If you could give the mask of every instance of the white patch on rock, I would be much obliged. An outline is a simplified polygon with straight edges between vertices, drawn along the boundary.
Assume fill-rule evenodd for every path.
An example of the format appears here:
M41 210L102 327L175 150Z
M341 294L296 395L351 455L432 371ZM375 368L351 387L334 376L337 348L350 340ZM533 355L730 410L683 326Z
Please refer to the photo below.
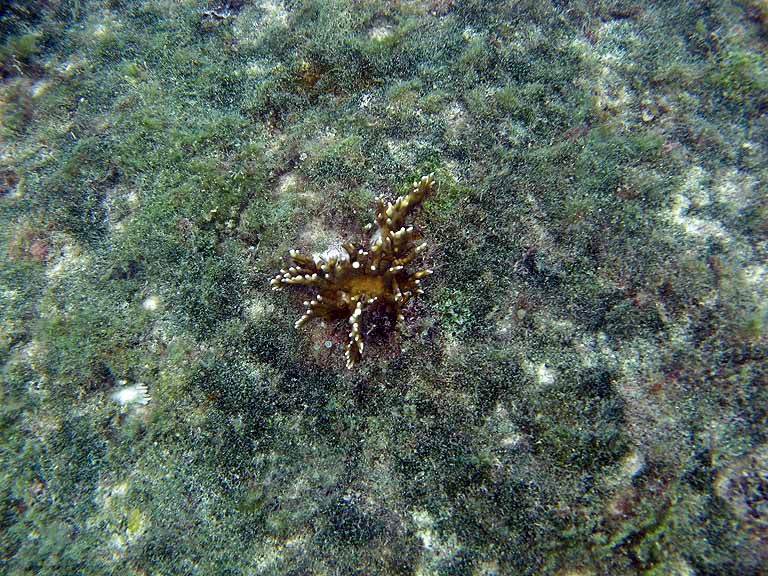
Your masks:
M155 295L151 295L145 299L142 303L142 307L146 310L152 312L157 311L160 305L160 301L159 297Z
M133 405L145 405L149 403L150 399L148 392L147 386L140 383L128 386L123 386L114 391L111 395L112 400L113 400L124 406ZM125 383L125 381L121 381L121 383Z
M391 36L393 32L391 28L387 26L376 26L369 31L369 38L374 41L382 41Z
M548 367L545 363L541 363L536 370L536 375L539 383L543 385L549 385L553 384L556 378L556 374L555 371Z

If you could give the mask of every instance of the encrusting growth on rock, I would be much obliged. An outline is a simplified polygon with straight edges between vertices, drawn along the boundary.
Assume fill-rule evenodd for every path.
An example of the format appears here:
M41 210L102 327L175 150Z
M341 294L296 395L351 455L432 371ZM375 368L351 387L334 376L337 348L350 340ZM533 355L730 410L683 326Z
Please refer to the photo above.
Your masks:
M376 314L384 313L399 324L404 320L403 307L415 295L423 294L420 281L433 272L426 269L410 272L407 268L426 247L418 230L406 223L406 218L412 210L419 206L434 186L433 173L414 181L411 192L386 205L381 198L377 198L375 223L378 229L373 235L368 246L347 242L342 245L343 250L332 254L308 256L292 249L290 253L291 265L270 281L274 290L280 289L287 285L302 285L316 289L316 294L305 303L306 311L294 325L298 328L313 317L332 320L347 319L349 328L346 350L347 367L351 368L360 360L364 347L364 323L374 318Z

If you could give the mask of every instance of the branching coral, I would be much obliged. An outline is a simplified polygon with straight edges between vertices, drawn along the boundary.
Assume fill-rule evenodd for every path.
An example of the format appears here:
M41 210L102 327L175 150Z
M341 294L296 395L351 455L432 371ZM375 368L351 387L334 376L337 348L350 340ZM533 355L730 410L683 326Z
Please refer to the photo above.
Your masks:
M384 314L399 324L404 320L403 307L414 296L423 293L420 280L433 272L426 269L410 272L406 269L426 247L418 230L405 222L410 212L421 204L434 185L433 173L414 182L411 192L386 205L381 198L377 198L375 223L377 228L366 248L361 244L347 242L342 245L344 250L331 254L308 256L294 250L290 251L291 267L282 270L271 282L273 289L280 289L287 285L302 285L316 289L313 299L303 302L307 309L303 315L294 325L298 328L312 318L348 321L349 329L346 350L347 367L351 368L360 360L364 346L364 323L369 322L378 314Z

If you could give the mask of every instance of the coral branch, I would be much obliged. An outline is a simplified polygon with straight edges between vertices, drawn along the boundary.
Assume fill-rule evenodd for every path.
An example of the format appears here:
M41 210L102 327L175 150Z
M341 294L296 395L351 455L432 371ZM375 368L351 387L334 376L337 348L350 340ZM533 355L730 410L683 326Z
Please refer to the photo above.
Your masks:
M401 309L415 295L423 294L421 279L431 274L431 270L408 271L407 267L427 246L421 241L421 233L412 226L406 225L406 219L413 210L419 206L434 187L433 173L414 181L411 192L388 204L378 197L375 220L377 230L366 247L349 241L342 245L343 250L332 255L308 256L291 249L290 254L291 266L283 269L270 282L275 290L291 285L304 285L317 291L312 299L304 302L306 311L294 325L298 328L313 318L336 320L345 319L349 325L346 351L347 367L351 368L360 360L364 347L363 321L373 323L377 312L390 316L397 324L405 320Z

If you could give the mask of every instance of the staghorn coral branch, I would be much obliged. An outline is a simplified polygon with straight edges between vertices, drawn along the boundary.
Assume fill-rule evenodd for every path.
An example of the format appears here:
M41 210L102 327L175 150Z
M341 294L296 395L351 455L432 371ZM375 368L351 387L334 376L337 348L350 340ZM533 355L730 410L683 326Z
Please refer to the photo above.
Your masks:
M394 203L385 204L381 198L377 198L375 222L378 227L367 247L351 242L344 243L338 254L326 257L305 255L295 250L290 251L291 266L282 270L269 282L275 290L294 285L301 285L316 290L316 296L304 302L305 312L295 323L297 329L312 318L333 319L346 319L349 327L345 352L348 368L352 368L361 358L364 347L363 325L366 320L373 322L377 311L384 313L399 323L405 319L401 309L411 298L422 293L421 279L431 274L431 269L410 272L406 269L426 247L426 242L416 243L421 240L420 232L406 223L406 219L413 210L419 206L434 187L433 173L414 181L411 192L398 198Z

